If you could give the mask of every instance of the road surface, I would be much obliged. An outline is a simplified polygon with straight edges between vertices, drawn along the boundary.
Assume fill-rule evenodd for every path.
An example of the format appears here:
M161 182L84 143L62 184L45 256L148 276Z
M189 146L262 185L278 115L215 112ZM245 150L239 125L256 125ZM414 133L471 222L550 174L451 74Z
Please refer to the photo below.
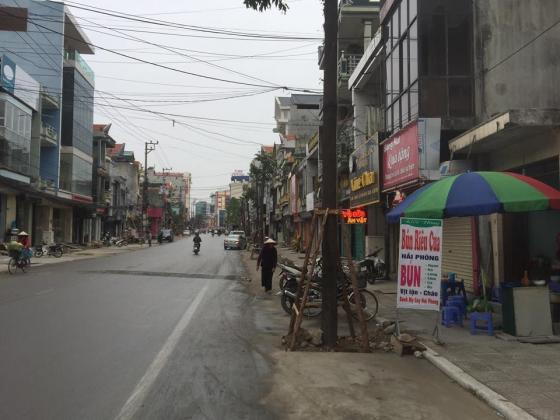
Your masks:
M396 356L385 364L381 359L358 359L351 354L335 356L317 353L290 354L280 350L280 336L288 322L275 297L253 297L247 290L239 251L223 251L223 237L203 236L202 250L199 256L192 255L192 242L188 239L114 256L34 267L26 274L0 274L0 419L58 420L65 419L125 420L130 419L234 419L317 418L342 418L326 407L334 403L340 407L361 407L367 414L364 418L481 418L495 418L492 412L443 376L424 361L419 366L412 359L401 365ZM436 394L431 404L438 404L438 395L445 394L442 407L436 411L408 410L409 415L403 415L401 397L392 400L391 395L400 395L407 389L407 405L423 405L431 387ZM313 400L303 398L314 379L318 383L312 386ZM344 361L355 364L347 371L339 372ZM321 371L330 372L330 382L315 374ZM360 369L360 378L352 374L360 364L369 370ZM338 377L351 381L343 386ZM370 386L381 379L382 386Z

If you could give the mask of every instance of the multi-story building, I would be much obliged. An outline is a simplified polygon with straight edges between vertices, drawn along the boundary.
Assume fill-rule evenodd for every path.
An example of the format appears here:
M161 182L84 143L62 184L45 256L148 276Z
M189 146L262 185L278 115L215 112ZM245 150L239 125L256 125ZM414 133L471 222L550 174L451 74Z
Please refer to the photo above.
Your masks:
M10 55L20 68L38 82L40 87L29 83L24 90L27 94L38 93L40 97L39 117L33 127L32 146L30 150L32 161L40 163L34 166L35 188L42 197L33 202L33 241L82 241L91 236L91 220L85 221L85 215L91 214L92 148L93 88L92 74L80 54L93 54L93 49L89 40L63 3L31 0L3 0L0 10L0 52ZM64 129L62 122L66 112ZM61 157L65 167L61 169ZM61 172L63 181L61 186L60 177ZM42 20L41 16L50 16Z
M246 176L243 171L235 171L230 178L230 182L229 187L230 187L229 194L230 198L234 198L239 199L242 197L244 190L245 186L247 186L249 182L250 178L247 174Z
M2 240L12 227L32 231L32 204L18 194L23 191L31 192L38 179L39 163L38 154L33 153L37 148L38 139L34 138L32 131L33 121L37 129L37 123L40 117L39 84L5 54L0 59L0 223ZM33 92L27 92L26 86L32 88Z
M550 58L550 45L559 41L560 34L542 29L551 26L560 11L558 2L533 3L513 0L508 2L459 0L452 3L441 0L386 0L379 13L380 28L368 45L349 80L354 106L354 139L357 150L352 163L355 168L356 199L380 195L380 205L367 206L369 219L366 229L366 247L382 245L384 236L388 262L395 271L398 257L398 226L384 224L381 213L427 182L467 170L505 170L527 174L558 189L559 183L559 131L560 124L558 86L549 84L558 68ZM547 214L499 215L445 219L442 270L455 273L464 280L468 293L480 292L480 273L482 269L497 285L504 279L520 278L529 265L529 259L537 255L555 259L555 236L549 233L551 226L560 226L560 218L554 213Z
M165 216L168 220L175 219L178 226L175 226L179 232L183 230L189 217L189 209L192 177L190 173L174 172L170 172L164 171L160 172L156 172L154 168L148 168L148 178L150 183L164 185L166 186L166 192L169 208Z
M93 152L94 162L92 176L92 183L93 187L92 191L96 217L93 222L91 241L100 241L105 230L104 224L108 211L108 207L111 201L111 197L108 190L111 180L111 159L109 155L111 150L115 147L116 143L109 133L111 124L94 124L93 131Z

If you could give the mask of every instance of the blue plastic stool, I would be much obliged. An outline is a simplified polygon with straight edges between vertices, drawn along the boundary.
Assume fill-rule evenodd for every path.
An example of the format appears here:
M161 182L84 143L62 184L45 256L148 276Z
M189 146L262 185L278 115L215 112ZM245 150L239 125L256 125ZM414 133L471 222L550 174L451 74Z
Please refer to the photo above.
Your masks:
M447 302L447 306L455 306L459 308L461 318L466 318L467 313L465 299L461 296L449 296Z
M454 325L463 325L461 316L459 308L455 306L446 306L442 308L441 319L441 324L449 328Z
M492 312L472 312L470 319L470 333L474 335L481 331L485 331L490 336L494 335L494 331L492 317ZM482 321L486 323L484 327L479 327L477 324L478 321Z

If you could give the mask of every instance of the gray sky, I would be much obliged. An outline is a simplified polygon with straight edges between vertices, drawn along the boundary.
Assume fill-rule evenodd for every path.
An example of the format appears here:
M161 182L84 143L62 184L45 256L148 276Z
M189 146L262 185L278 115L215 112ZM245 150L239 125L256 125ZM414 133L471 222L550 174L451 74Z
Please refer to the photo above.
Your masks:
M172 167L174 171L190 171L193 175L193 197L205 199L210 191L227 184L232 171L238 169L247 170L250 161L259 148L257 144L238 141L272 144L278 137L272 131L273 126L274 96L290 94L281 90L247 97L198 103L164 102L169 101L196 101L248 94L263 91L263 87L245 86L204 79L159 68L97 49L96 54L85 58L96 74L96 123L112 122L111 135L119 142L123 142L134 151L138 160L143 160L144 140L159 140L158 149L149 155L149 165L155 163L157 169ZM224 35L131 21L78 9L70 8L94 44L149 61L193 73L251 84L288 86L321 90L320 73L317 64L318 40L250 40L212 39L207 37L229 37ZM78 0L83 5L201 27L217 28L250 33L305 38L322 38L322 9L320 0L298 0L290 2L290 9L286 15L273 11L260 13L245 9L241 0L214 0L203 2L172 0L155 2L151 0ZM162 113L242 121L249 123L229 123L181 117L162 116L138 111L138 107ZM119 37L134 37L175 50L182 49L180 55L160 47ZM254 77L250 78L199 61L210 61L214 64ZM152 34L138 31L163 32L187 36ZM231 56L263 55L267 57L245 58Z

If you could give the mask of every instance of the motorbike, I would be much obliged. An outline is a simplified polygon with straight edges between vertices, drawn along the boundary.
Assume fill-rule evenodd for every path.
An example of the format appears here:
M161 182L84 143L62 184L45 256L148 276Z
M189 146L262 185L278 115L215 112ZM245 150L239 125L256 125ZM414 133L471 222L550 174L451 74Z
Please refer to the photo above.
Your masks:
M43 256L43 255L52 256L56 258L60 258L63 253L63 246L60 244L50 244L52 245L43 244L43 245L35 247L33 253L34 256L39 258Z
M193 250L194 254L197 255L198 255L198 254L200 250L200 243L194 243Z
M113 244L117 246L118 247L126 246L128 245L128 241L124 239L112 238Z
M385 262L379 257L379 253L383 250L380 248L368 255L364 259L357 262L357 266L358 276L360 280L365 280L370 284L374 284L376 280L386 278L386 274L387 275Z
M343 299L344 293L345 286L348 293L348 301L351 306L355 305L357 300L360 302L366 321L371 319L378 313L378 302L376 296L371 292L365 289L365 285L359 285L359 289L356 293L352 288L351 281L349 275L350 268L344 264L338 274L337 287L337 300ZM281 270L280 279L281 291L277 294L281 294L281 305L286 313L291 314L293 305L296 299L298 284L301 272L295 268L289 267L283 264L278 264ZM306 317L314 317L319 315L322 310L322 260L318 257L312 276L312 284L309 290L308 295L307 305L303 312ZM353 317L357 319L357 312L353 311Z

